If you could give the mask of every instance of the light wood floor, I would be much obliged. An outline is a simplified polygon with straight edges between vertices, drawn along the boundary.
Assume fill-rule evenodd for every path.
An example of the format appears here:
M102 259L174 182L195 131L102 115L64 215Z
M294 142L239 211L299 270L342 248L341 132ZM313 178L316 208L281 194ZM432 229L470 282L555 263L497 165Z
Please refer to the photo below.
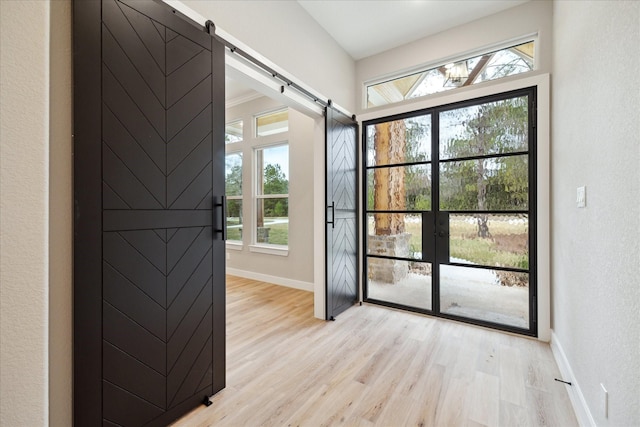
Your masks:
M227 275L227 388L214 396L212 406L198 408L177 422L173 426L410 426L577 426L564 385L553 380L560 375L548 345L533 340L457 323L371 305L355 306L339 316L333 323L313 318L313 297L310 293Z

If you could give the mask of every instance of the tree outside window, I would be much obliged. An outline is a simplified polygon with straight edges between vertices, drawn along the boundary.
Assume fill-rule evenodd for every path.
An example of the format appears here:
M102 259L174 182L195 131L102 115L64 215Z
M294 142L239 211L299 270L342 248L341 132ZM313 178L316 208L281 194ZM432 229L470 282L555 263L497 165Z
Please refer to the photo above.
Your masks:
M242 241L242 153L232 153L225 156L225 191L227 198L227 240L234 241Z
M287 143L279 145L261 148L255 150L256 168L256 177L257 181L255 198L256 202L256 243L287 246L289 230L288 226L289 222L288 208L289 192L289 148Z

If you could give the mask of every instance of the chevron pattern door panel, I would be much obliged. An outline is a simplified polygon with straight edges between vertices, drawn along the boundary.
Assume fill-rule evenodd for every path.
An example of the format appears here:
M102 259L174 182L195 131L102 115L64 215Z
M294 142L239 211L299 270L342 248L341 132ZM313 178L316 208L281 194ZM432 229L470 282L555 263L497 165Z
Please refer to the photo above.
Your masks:
M93 407L76 408L76 425L95 425L97 411L103 425L138 426L166 425L224 387L224 242L222 238L222 212L214 209L224 191L224 66L223 48L208 34L175 15L168 6L151 1L104 0L100 2L76 2L76 8L92 8L84 3L100 4L96 49L100 52L100 113L94 125L100 127L99 155L87 159L100 159L93 167L100 171L100 185L93 190L100 196L101 241L93 242L101 247L101 283L81 283L82 275L76 279L76 286L101 286L100 299L100 327L94 332L100 339L99 362L90 361L101 372L100 385L80 378L75 384L98 395ZM76 361L86 355L76 346ZM84 397L80 396L76 405L84 405Z
M332 319L355 303L358 298L358 230L357 207L357 140L358 128L356 122L330 107L327 107L326 118L326 195L327 209L326 242L326 313L327 319Z

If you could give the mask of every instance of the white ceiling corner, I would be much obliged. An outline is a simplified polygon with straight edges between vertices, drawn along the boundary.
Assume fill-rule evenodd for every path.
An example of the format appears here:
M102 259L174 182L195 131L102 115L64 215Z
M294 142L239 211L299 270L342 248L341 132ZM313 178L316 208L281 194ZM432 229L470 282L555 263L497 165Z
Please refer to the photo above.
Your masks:
M316 0L298 0L299 4L336 40L338 44L356 60L379 53L468 22L520 5L531 0Z
M296 0L310 16L329 33L344 50L355 60L361 59L448 29L519 5L532 0ZM227 106L236 105L263 95L240 82L226 77L226 96Z

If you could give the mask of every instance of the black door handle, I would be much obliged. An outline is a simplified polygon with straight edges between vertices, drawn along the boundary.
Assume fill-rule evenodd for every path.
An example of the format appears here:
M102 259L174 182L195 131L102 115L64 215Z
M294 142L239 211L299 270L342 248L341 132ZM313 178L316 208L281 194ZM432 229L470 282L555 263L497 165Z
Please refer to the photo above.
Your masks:
M335 203L336 202L332 201L332 205L328 206L327 205L327 209L331 208L331 213L332 211L331 217L331 221L327 220L326 223L328 224L332 224L332 228L335 228Z
M222 240L225 241L227 240L226 214L226 195L221 196L221 202L219 203L214 202L213 207L215 212L215 208L220 208L221 218L220 222L221 226L219 229L214 229L214 234L221 233L222 235Z

